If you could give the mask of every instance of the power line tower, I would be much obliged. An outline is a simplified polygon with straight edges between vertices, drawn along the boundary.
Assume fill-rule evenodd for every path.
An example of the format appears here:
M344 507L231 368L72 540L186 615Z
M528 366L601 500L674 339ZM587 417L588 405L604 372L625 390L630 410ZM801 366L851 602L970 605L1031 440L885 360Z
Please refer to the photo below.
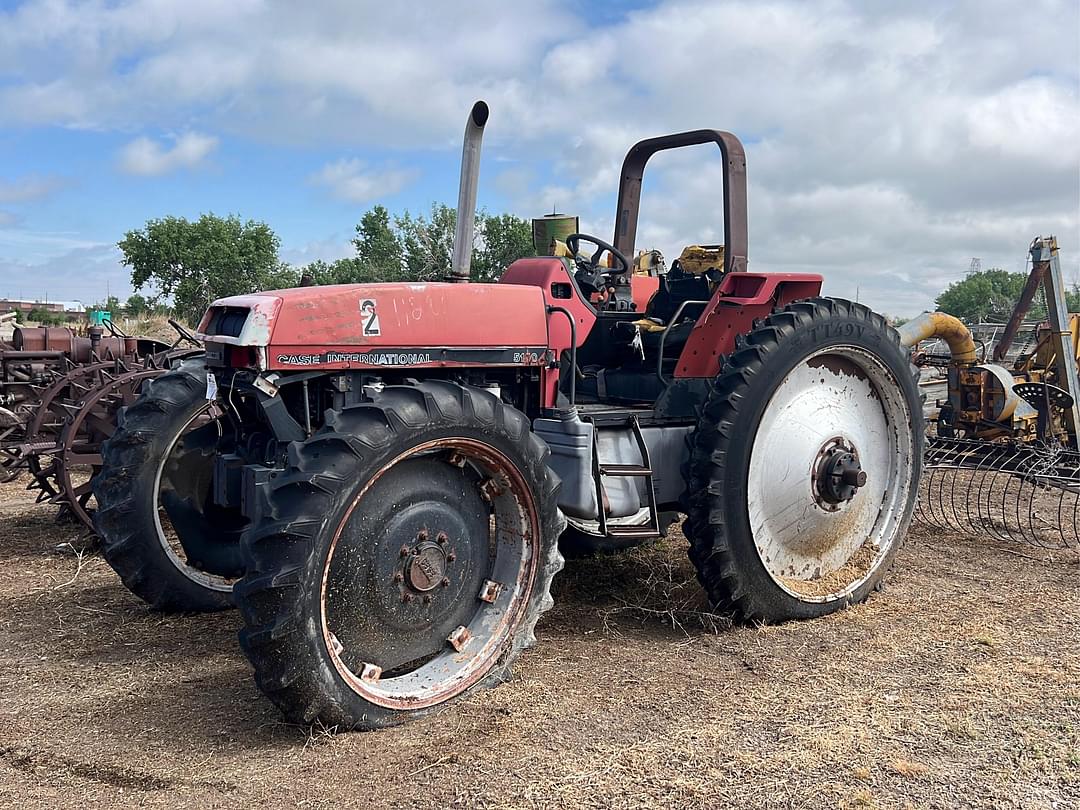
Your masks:
M970 261L968 276L982 272L981 271L981 258L977 257L972 257Z

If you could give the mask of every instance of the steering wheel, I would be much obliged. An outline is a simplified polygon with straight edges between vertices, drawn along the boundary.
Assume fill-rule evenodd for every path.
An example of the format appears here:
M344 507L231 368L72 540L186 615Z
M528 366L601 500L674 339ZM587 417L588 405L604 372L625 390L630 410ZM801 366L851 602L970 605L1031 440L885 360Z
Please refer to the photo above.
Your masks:
M575 274L575 279L586 295L597 292L602 292L607 286L605 275L627 273L630 269L630 261L612 245L594 236L580 233L567 235L565 242L578 265L579 269ZM586 263L577 257L579 243L583 241L594 244L597 248ZM615 259L617 268L600 268L599 259L605 251L610 253Z

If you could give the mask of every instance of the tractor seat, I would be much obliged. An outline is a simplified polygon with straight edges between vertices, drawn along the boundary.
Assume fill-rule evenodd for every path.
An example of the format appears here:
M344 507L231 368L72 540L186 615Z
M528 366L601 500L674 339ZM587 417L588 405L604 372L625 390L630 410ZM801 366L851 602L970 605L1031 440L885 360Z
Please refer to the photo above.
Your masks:
M655 318L665 326L684 302L696 300L706 301L711 298L711 290L707 279L703 276L685 275L680 272L677 261L670 273L659 277L659 283L657 291L649 301L644 314L645 318ZM688 314L684 309L684 316Z

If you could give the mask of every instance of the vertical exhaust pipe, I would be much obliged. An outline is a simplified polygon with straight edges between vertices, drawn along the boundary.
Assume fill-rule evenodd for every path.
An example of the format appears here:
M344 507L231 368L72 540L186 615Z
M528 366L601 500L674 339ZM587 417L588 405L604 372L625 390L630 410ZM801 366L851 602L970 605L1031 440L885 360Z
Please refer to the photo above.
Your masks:
M463 147L455 234L449 281L463 283L469 281L471 257L473 243L482 136L489 114L488 104L481 100L473 105L465 130Z

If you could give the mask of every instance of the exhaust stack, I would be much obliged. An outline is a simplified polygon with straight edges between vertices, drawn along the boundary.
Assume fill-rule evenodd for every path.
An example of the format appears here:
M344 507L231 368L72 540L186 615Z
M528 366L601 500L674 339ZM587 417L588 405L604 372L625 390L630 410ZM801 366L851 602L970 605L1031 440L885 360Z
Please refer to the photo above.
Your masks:
M463 148L455 233L450 274L447 280L464 284L470 280L470 266L473 243L482 136L489 114L488 104L481 100L473 105L465 130Z

